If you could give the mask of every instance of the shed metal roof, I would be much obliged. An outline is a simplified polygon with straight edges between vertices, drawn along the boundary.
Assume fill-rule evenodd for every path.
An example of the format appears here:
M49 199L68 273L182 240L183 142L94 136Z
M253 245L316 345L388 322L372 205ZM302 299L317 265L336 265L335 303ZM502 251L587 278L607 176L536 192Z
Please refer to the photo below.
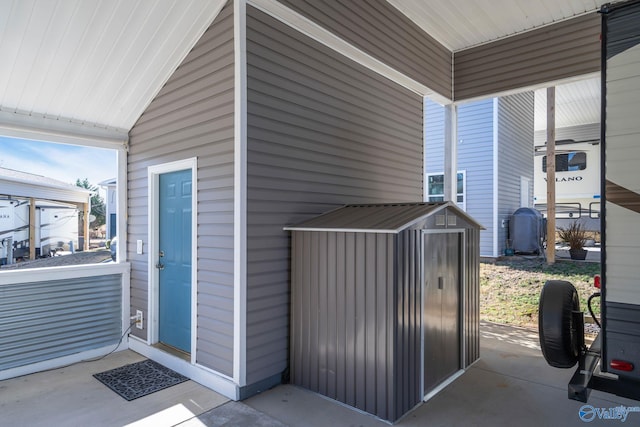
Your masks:
M284 230L299 231L323 231L397 233L430 216L447 208L453 209L470 223L480 228L484 228L452 202L438 202L436 203L400 203L378 204L361 204L347 205L296 225L285 227Z

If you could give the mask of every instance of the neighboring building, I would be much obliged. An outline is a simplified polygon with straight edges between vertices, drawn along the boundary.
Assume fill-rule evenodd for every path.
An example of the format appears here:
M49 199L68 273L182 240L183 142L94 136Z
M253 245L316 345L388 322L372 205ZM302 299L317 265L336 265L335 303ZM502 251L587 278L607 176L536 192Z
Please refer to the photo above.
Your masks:
M30 259L41 256L47 256L58 250L70 250L78 248L78 213L89 209L90 199L90 191L51 178L0 167L0 263L12 264L15 258Z
M105 207L106 239L111 239L116 235L117 217L117 182L115 178L100 182L98 185L106 189Z
M520 207L531 207L533 203L534 97L533 91L458 105L457 149L458 185L457 204L486 228L481 232L480 255L484 257L496 257L503 254L508 236L508 222L511 214ZM428 99L425 103L425 167L426 201L443 201L444 145L444 108Z

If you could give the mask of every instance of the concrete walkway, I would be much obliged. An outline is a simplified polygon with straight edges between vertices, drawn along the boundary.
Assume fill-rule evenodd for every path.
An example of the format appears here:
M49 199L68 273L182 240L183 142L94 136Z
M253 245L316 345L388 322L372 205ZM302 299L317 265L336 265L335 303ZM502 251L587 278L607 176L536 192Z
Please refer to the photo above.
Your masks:
M171 426L192 427L215 426L236 427L252 426L265 427L388 426L386 422L295 386L282 385L242 402L232 402L220 395L191 381L127 402L92 377L94 373L142 360L142 356L130 351L122 351L97 362L83 363L60 369L7 380L0 382L0 426ZM481 359L450 385L428 402L421 405L398 422L397 426L585 426L578 415L583 404L567 399L567 383L574 371L550 368L541 356L535 332L519 328L483 323L481 327ZM596 408L637 407L640 403L593 391L589 404ZM589 426L619 426L620 420L600 420L596 418ZM630 413L624 425L640 425L640 413Z
M482 322L481 359L459 378L432 399L404 417L395 425L402 426L560 426L585 426L578 413L583 404L567 398L567 384L574 371L552 368L547 365L540 352L536 333L528 330ZM284 385L247 400L246 404L291 426L383 426L387 424L368 415L362 414L305 390L289 385ZM640 406L637 402L598 392L592 392L589 404L595 407L609 408L621 405L630 406ZM640 425L640 413L631 413L626 425ZM596 419L588 425L615 425L621 421L601 421Z

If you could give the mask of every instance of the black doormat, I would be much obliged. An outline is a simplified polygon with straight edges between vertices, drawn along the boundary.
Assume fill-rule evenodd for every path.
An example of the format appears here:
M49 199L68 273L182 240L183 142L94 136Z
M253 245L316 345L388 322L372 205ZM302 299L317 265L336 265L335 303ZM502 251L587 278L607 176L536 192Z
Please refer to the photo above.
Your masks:
M95 374L93 376L119 395L128 401L130 401L186 381L188 378L151 360L145 360L140 362L127 365L107 371Z

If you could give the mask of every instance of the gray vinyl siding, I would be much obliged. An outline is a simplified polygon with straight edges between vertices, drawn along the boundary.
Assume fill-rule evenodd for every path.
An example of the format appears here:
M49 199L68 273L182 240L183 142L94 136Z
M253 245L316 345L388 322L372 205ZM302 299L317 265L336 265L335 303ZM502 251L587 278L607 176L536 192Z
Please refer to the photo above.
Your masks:
M556 141L571 139L577 142L582 141L587 141L600 140L600 123L594 123L590 124L587 124L561 128L555 128ZM542 130L538 131L535 131L535 146L544 145L546 142L546 130Z
M593 72L600 71L600 17L596 12L564 21L473 48L454 53L455 84L453 97L457 101L487 95Z
M315 0L278 0L282 3L328 30L375 58L435 91L449 99L452 95L452 53L389 3L383 0L353 1Z
M529 205L533 207L534 161L534 92L526 92L520 94L502 97L498 101L498 139L500 148L498 156L498 224L502 224L502 220L508 221L511 214L520 207L521 176L529 179ZM498 253L504 253L508 227L498 226Z
M197 271L198 279L197 326L197 363L229 376L233 375L233 267L234 103L233 5L228 3L152 102L130 132L130 147L128 159L128 257L131 263L131 311L143 310L145 319L148 301L147 254L136 256L135 243L138 239L148 242L148 196L147 167L194 157L198 157L197 186L198 213L197 236ZM134 329L133 334L146 338L147 330L139 331Z
M0 371L69 355L93 349L117 344L122 332L122 276L118 274L111 275L5 285L0 286L0 350Z
M493 233L495 232L493 220L493 195L494 191L493 172L497 166L493 151L494 139L493 123L494 113L493 98L458 106L458 171L466 170L466 212L470 215L486 229L480 232L480 256L494 256L493 249Z
M444 150L445 128L445 107L426 98L424 104L425 115L424 131L425 137L425 169L427 174L434 173L442 173L444 169Z
M248 120L247 274L247 384L281 373L288 365L289 289L289 233L282 230L283 226L300 222L347 203L422 201L422 98L362 67L251 7L247 7L247 59L248 79L247 100Z
M480 232L480 256L494 257L493 250L493 171L496 166L493 159L493 99L488 99L458 106L458 171L466 171L466 212L470 215L486 229ZM442 173L444 169L444 107L431 101L426 101L425 127L426 143L425 149L426 155L427 174L432 173Z

